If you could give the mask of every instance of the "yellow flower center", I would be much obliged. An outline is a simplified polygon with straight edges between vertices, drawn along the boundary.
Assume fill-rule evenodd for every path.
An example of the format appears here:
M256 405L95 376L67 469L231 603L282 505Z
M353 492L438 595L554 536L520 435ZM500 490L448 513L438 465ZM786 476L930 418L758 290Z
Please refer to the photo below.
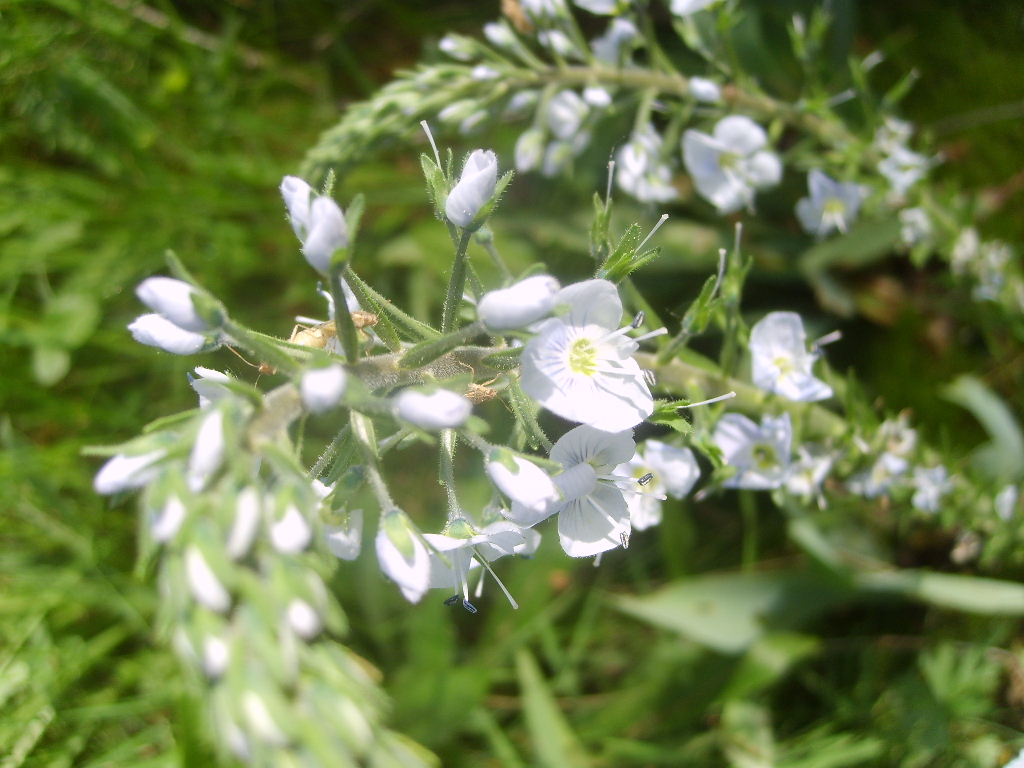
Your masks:
M572 343L569 352L569 368L573 373L582 374L588 376L593 376L597 370L597 351L588 338L579 338Z
M773 446L765 443L758 443L753 446L752 451L752 457L757 468L762 469L767 469L773 467L778 463L776 451Z

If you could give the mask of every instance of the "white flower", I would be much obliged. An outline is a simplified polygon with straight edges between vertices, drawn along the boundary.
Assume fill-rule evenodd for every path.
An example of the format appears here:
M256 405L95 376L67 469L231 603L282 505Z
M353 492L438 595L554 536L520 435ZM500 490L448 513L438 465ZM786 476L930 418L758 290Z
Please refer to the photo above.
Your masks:
M203 648L203 659L202 663L204 672L209 678L214 679L221 677L227 669L230 661L230 648L224 640L214 635L204 637Z
M717 103L721 101L722 97L721 90L717 83L709 79L698 77L691 77L688 82L691 96L697 101L708 103Z
M1005 521L1009 521L1013 516L1019 497L1019 491L1017 487L1011 484L1006 486L999 491L994 500L994 508L999 517Z
M751 331L750 346L752 357L752 376L754 384L760 388L794 401L811 402L831 397L833 393L832 388L812 375L812 367L818 356L808 351L806 337L800 316L792 312L771 312L756 324Z
M346 388L347 377L344 368L338 364L333 364L325 367L313 368L304 372L301 379L300 390L303 402L308 409L314 413L323 413L337 406Z
M866 190L862 185L848 182L837 182L818 169L812 169L808 175L808 186L810 195L798 201L796 208L797 216L805 231L823 238L835 230L846 233L849 227L856 219Z
M952 482L945 466L939 465L931 468L915 467L913 474L913 484L916 490L911 500L912 505L919 510L931 513L937 513L941 505L942 497L952 489Z
M512 330L522 328L540 319L550 313L554 307L560 286L556 279L547 275L537 275L521 281L508 288L488 292L480 300L477 307L478 318L492 331Z
M341 209L331 197L319 196L312 203L310 209L310 222L308 234L303 243L303 253L308 263L322 273L328 273L335 252L348 247L348 236L347 225Z
M261 515L261 501L259 492L256 488L249 486L241 491L236 501L235 516L226 544L226 552L231 559L236 560L246 555L252 546L258 532Z
M472 223L482 209L493 197L497 180L497 159L495 153L490 150L477 149L472 152L466 161L459 181L448 195L445 205L446 217L456 226L465 227Z
M551 459L561 464L565 470L554 479L564 500L552 508L557 513L559 536L563 550L571 557L588 557L626 544L631 531L629 508L613 473L615 468L631 459L636 449L630 430L611 433L582 424L560 437L551 452Z
M177 496L173 495L168 498L160 514L152 522L151 529L152 537L156 542L163 543L171 541L177 534L186 517L187 512L185 506Z
M397 583L407 601L417 603L428 588L431 570L430 557L424 544L412 529L412 525L404 513L397 510L392 510L382 516L380 528L376 537L375 546L379 564L383 573Z
M1024 749L1022 749L1017 756L1010 760L1003 768L1024 768Z
M545 134L541 129L531 128L522 133L517 140L514 150L516 169L521 172L526 172L537 169L543 161L545 149Z
M888 180L895 195L901 197L918 181L923 178L932 164L931 160L920 154L901 146L893 147L892 153L878 163L878 171Z
M185 355L194 354L204 350L210 343L208 339L201 334L185 330L158 314L146 314L139 317L128 326L135 340L143 344L159 348L174 354Z
M603 109L609 106L612 102L612 96L605 88L597 86L591 86L584 89L582 96L583 99L588 105L597 109Z
M933 230L933 226L927 212L922 208L917 207L902 210L898 213L901 226L901 239L907 246L913 246L925 240L931 236Z
M490 460L487 464L487 473L500 491L526 512L537 517L538 521L549 516L551 507L562 499L554 483L546 472L533 463L514 455L512 459L516 467L516 471L512 471L500 460Z
M225 443L223 411L213 410L203 419L197 434L190 457L187 475L187 484L193 492L201 491L209 479L219 468L224 459Z
M671 12L678 16L687 16L709 7L718 0L671 0Z
M522 385L524 390L549 410L566 419L584 423L608 432L616 432L636 426L653 412L653 399L641 369L631 356L638 348L638 343L624 335L629 328L617 330L623 310L616 287L610 281L594 279L563 288L559 293L557 304L569 304L568 314L543 321L537 327L537 335L526 343L522 356Z
M819 506L824 506L824 501L821 489L822 484L833 467L835 457L832 453L800 445L797 449L798 459L791 464L790 471L785 483L786 492L807 501L813 498L817 499Z
M283 554L295 554L306 549L312 541L312 529L302 513L293 505L289 504L282 518L271 525L269 533L271 543L275 549Z
M884 450L895 456L904 457L910 454L915 448L917 441L917 432L908 425L908 413L904 412L894 419L888 419L880 425L877 432L876 439L884 446Z
M883 125L878 127L875 132L874 145L878 150L885 154L889 154L904 146L911 138L913 131L913 126L909 122L889 116L885 116L883 121Z
M354 509L350 511L344 525L324 525L324 531L328 547L335 556L345 560L355 560L358 556L361 549L363 525L363 509Z
M950 256L952 269L955 274L962 275L969 269L980 255L981 245L980 237L975 227L968 227L961 232L955 242Z
M541 173L546 177L554 177L568 167L576 153L575 147L571 141L552 141L547 147L544 157Z
M672 173L662 158L662 149L663 141L652 124L648 123L640 130L633 133L629 142L620 148L616 154L616 182L620 188L642 202L667 202L678 196L677 190L672 186Z
M495 79L501 76L501 71L485 65L477 65L470 73L471 78L478 81L486 81Z
M94 489L98 494L109 495L132 489L141 488L159 476L160 468L153 466L167 455L164 450L157 450L134 456L118 454L106 462L94 478Z
M469 417L472 407L471 402L466 398L449 390L439 389L429 394L413 389L405 389L394 400L395 412L398 418L424 430L433 431L461 426Z
M231 606L231 596L210 567L198 547L193 544L189 544L185 552L185 561L186 575L189 586L195 600L202 605L212 611L219 613L225 613Z
M583 122L589 113L589 107L575 91L566 89L558 92L551 99L548 104L546 116L548 125L554 135L561 140L569 141L576 137L579 132Z
M499 23L491 22L484 25L483 31L486 38L495 46L499 48L506 49L514 47L517 42L517 37L505 23Z
M722 452L725 463L737 469L737 473L725 481L724 487L757 490L777 488L784 483L789 473L791 457L792 426L789 414L785 413L779 417L764 416L760 426L741 414L729 413L721 417L713 433L713 440Z
M684 132L683 143L684 161L700 194L714 204L720 213L732 213L745 206L752 207L754 190L777 185L782 178L782 166L777 155L764 149L767 145L767 133L747 116L727 116L719 121L710 135L691 129Z
M630 21L624 18L614 18L608 26L603 35L591 41L591 48L595 58L602 62L616 67L620 65L623 52L629 50L628 45L640 35L636 26Z
M560 17L564 17L569 13L563 0L521 0L520 4L525 14L535 21L540 21L546 19L556 19Z
M573 0L575 5L596 15L612 15L619 12L620 4L620 0Z
M642 486L627 490L627 503L629 508L631 527L637 530L644 530L660 523L662 518L662 496L667 493L675 498L682 498L688 494L700 476L700 470L691 449L674 447L657 440L650 439L645 442L630 461L617 467L615 474L629 478L634 481L647 478Z
M308 233L310 224L310 199L312 192L310 185L300 178L293 176L285 176L280 186L280 190L288 211L290 221L294 231L299 240L304 242Z
M883 452L868 471L859 473L850 479L848 486L850 491L869 499L875 498L886 493L893 483L907 471L909 464L906 459L889 452Z
M252 690L246 690L241 698L242 710L249 732L269 746L281 748L288 744L288 737L279 727L260 695Z
M209 323L197 313L192 297L198 293L194 287L183 281L165 277L151 277L141 282L136 289L136 294L141 301L156 312L183 330L194 332L202 332L209 329Z
M299 598L293 598L286 608L286 619L293 632L301 638L308 641L316 637L322 629L322 622L315 609L307 602Z
M208 368L197 366L194 370L198 377L187 374L189 384L199 396L199 408L205 408L229 396L231 391L223 384L230 382L231 378L228 374Z
M542 45L560 56L564 58L579 59L583 58L579 50L571 39L563 32L557 29L545 29L537 32L537 39Z
M455 59L461 61L469 61L474 57L476 52L474 47L468 39L457 35L445 35L438 44L439 49L446 54Z
M424 534L424 537L434 550L430 556L430 588L456 588L456 600L461 589L463 606L474 613L477 609L469 602L468 576L469 570L478 564L493 574L487 563L502 556L513 554L515 550L527 543L524 534L518 526L507 522L495 522L478 531L464 518L460 517L448 522L442 534ZM518 606L500 580L494 577L514 608ZM442 559L441 554L447 559L447 563Z

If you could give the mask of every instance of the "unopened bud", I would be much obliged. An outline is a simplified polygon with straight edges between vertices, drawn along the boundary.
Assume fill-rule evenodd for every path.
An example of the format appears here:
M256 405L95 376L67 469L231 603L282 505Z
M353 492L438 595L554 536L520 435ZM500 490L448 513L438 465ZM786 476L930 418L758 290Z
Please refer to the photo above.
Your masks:
M459 181L449 194L445 204L445 213L450 222L460 227L465 227L472 223L482 209L493 197L497 180L497 159L494 151L479 149L471 153L465 164Z

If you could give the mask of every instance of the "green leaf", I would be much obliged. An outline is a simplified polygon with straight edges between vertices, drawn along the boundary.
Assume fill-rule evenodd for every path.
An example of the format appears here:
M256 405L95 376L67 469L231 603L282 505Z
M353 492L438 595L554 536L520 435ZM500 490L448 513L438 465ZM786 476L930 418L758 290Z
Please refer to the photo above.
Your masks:
M642 232L638 224L633 224L627 230L612 253L602 267L598 271L595 277L607 279L618 269L629 262L634 256L642 239Z
M722 700L736 700L748 698L768 688L789 672L797 663L819 652L821 647L821 640L814 636L796 633L780 632L765 635L752 645L743 657L726 689L721 695Z
M350 285L357 294L364 293L376 302L381 314L391 318L409 337L418 340L425 340L439 337L440 333L428 325L416 319L394 306L394 304L381 295L351 271L346 271L346 278Z
M847 234L826 240L808 249L800 258L800 267L806 273L821 272L833 267L859 268L874 262L889 254L900 237L901 225L896 217L863 220L850 229Z
M528 650L520 647L516 653L517 675L523 701L523 711L539 765L545 768L590 768L592 762L565 718L546 683L536 662Z
M425 366L439 358L478 335L483 331L480 323L475 323L438 338L422 342L408 350L402 357L399 363L400 367L407 369L413 369Z
M962 611L971 614L997 616L1024 616L1024 584L988 578L917 570L899 570L857 574L855 581L858 588L876 593L898 595L933 605L940 608Z
M33 375L38 383L45 387L49 387L63 379L71 368L71 358L69 353L63 349L41 346L33 347L32 362Z
M979 471L1003 482L1015 481L1024 477L1024 435L1019 424L1010 408L980 380L965 374L945 388L943 393L946 398L971 412L989 434L991 442L975 450L971 459Z
M374 328L377 334L391 352L397 352L401 350L401 342L391 319L383 310L381 304L365 290L366 284L354 276L350 269L343 274L343 278L355 296L360 306L376 315L378 319Z
M503 350L490 354L483 358L483 363L493 369L501 371L509 371L514 369L519 366L523 347L515 347L509 349Z

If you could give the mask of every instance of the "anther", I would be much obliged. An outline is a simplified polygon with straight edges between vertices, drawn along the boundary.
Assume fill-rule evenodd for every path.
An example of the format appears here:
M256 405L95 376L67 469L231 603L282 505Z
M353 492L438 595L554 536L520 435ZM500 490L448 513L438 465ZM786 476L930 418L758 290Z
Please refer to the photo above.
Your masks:
M639 485L644 486L648 485L652 481L654 477L653 473L647 473L637 480Z
M628 549L630 538L630 534L626 532L620 532L620 539L623 549Z
M444 606L452 606L460 600L460 596L457 594L450 597L443 602Z
M474 606L467 600L463 598L462 604L463 608L472 614L476 614L479 610Z
M649 386L652 387L656 386L657 382L657 378L655 372L649 369L644 369L643 372L644 377Z
M642 310L637 313L632 322L630 326L634 329L638 329L641 325L642 326L645 318L645 314Z

